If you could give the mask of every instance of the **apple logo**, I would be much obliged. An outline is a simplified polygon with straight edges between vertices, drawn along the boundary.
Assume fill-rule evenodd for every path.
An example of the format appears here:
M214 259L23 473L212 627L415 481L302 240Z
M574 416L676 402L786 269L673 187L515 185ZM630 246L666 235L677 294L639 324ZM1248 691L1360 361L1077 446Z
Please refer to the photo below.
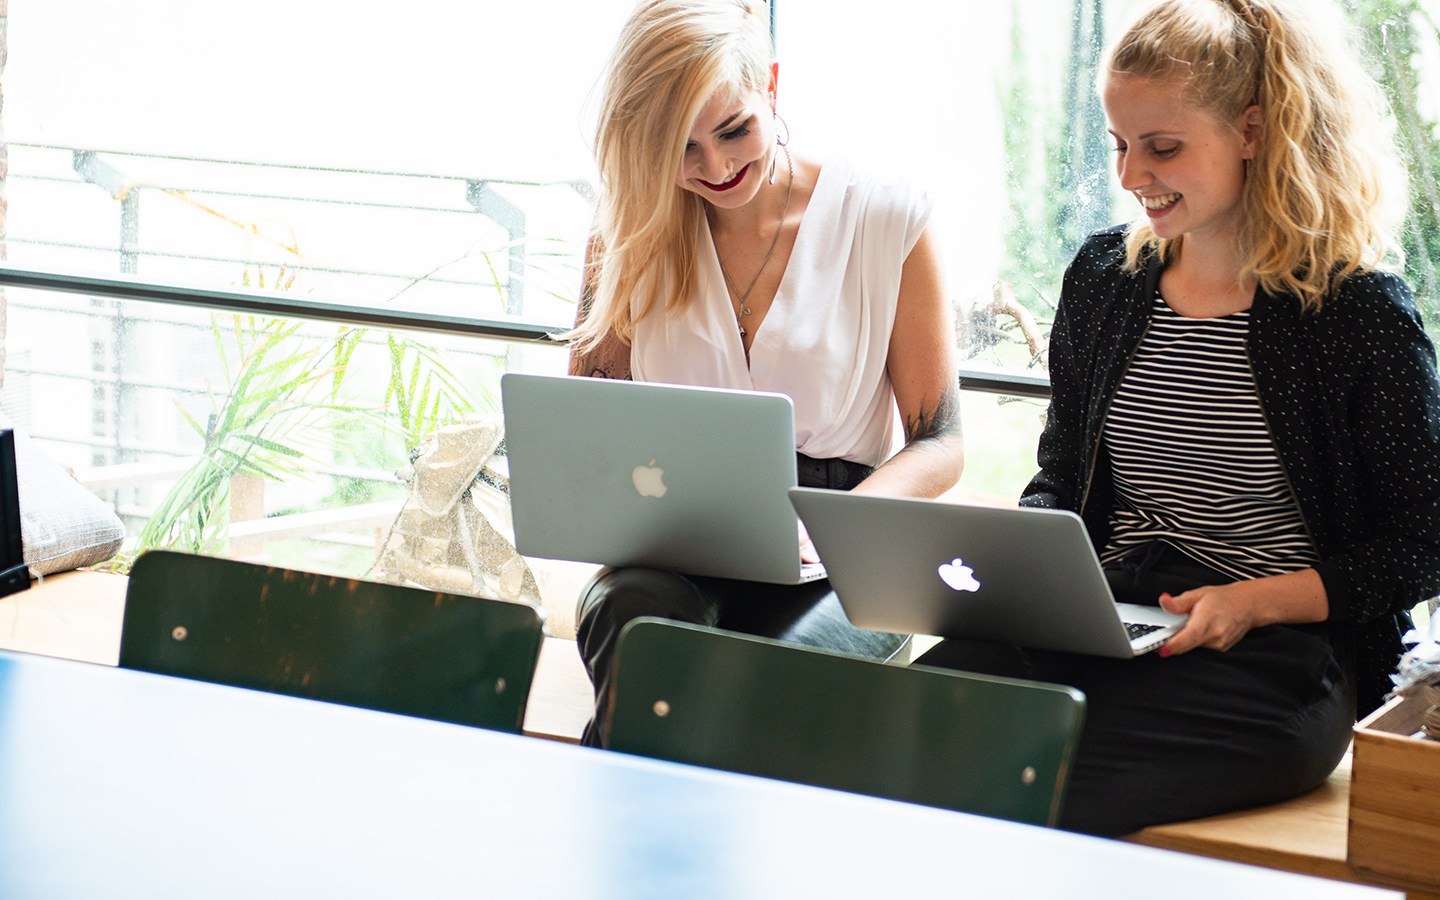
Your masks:
M664 470L655 465L656 459L651 459L647 465L637 466L632 470L632 480L635 488L639 494L643 496L659 498L664 496L668 489L663 480Z
M957 557L952 562L941 564L938 569L939 576L949 587L957 591L975 592L980 588L980 582L974 577L972 568L963 564L961 559Z

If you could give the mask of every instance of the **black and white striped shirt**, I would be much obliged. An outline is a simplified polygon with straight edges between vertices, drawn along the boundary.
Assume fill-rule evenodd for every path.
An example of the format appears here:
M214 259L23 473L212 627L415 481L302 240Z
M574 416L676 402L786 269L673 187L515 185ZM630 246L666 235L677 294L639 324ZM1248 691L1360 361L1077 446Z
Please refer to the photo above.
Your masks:
M1207 566L1240 579L1287 573L1318 561L1265 422L1246 351L1250 312L1246 311L1221 318L1187 319L1176 314L1156 295L1149 328L1117 390L1104 426L1104 444L1111 458L1117 502L1111 517L1112 533L1101 560L1112 563L1137 546L1154 541L1166 542Z

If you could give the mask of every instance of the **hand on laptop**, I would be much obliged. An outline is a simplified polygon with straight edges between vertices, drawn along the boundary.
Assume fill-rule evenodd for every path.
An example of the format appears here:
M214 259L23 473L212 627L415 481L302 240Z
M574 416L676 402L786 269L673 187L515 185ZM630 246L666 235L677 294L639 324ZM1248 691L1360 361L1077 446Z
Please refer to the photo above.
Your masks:
M1256 627L1279 623L1310 623L1324 621L1329 615L1328 595L1317 572L1312 568L1279 575L1238 581L1223 585L1199 587L1175 596L1161 594L1160 605L1165 611L1190 617L1186 627L1170 639L1160 653L1165 656L1178 655L1200 646L1222 651L1230 649L1247 633Z
M818 553L806 530L804 522L798 523L800 551L801 563L817 563L820 561Z
M1167 593L1160 594L1159 604L1165 611L1190 617L1186 627L1171 638L1159 651L1161 656L1179 655L1197 647L1205 647L1223 652L1236 644L1256 623L1250 619L1251 605L1235 602L1244 588L1237 589L1236 584L1200 587L1174 596Z

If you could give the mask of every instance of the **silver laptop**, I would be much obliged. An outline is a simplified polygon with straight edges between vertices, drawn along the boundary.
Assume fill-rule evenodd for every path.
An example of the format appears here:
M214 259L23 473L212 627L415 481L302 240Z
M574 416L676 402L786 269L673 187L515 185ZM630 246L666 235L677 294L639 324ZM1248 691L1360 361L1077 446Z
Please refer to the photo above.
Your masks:
M880 497L798 488L789 494L815 544L846 615L856 626L884 631L1001 641L1027 647L1126 659L1159 648L1186 620L1155 607L1116 602L1080 517L1067 511L967 506L940 501Z
M797 481L792 401L786 395L576 377L506 373L501 380L515 542L520 554L620 566L645 566L683 573L789 584L826 577L821 565L800 563L798 519L786 493Z

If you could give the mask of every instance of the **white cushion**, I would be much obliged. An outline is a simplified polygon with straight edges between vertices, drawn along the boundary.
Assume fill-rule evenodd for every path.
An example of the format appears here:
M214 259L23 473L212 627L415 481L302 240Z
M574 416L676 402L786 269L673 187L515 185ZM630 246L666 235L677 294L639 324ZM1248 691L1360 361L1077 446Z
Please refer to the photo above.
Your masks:
M24 562L36 573L44 575L96 564L110 558L119 550L125 536L124 526L112 508L83 486L65 469L51 459L4 416L0 414L0 427L14 430L17 478Z

